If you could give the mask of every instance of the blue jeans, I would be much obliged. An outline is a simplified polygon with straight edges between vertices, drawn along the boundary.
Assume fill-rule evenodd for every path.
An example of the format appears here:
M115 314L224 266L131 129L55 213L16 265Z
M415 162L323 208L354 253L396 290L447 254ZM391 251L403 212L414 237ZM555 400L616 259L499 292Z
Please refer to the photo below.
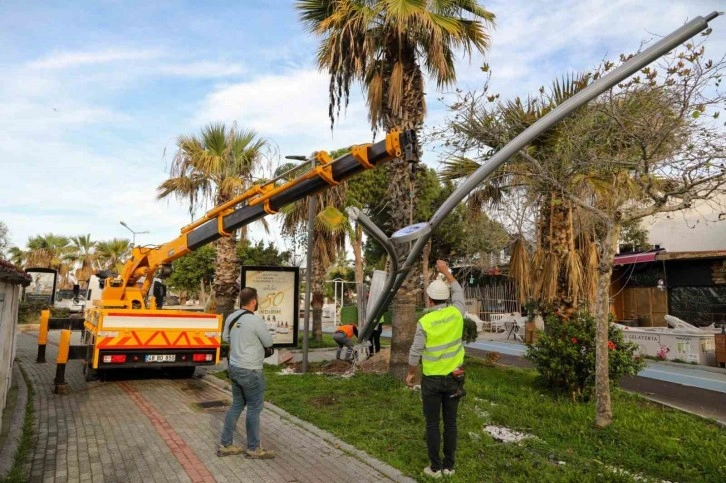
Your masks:
M226 415L221 438L221 444L227 446L233 443L233 434L239 418L243 410L247 406L246 422L247 450L256 450L260 445L259 427L260 415L264 402L265 381L262 370L244 369L229 365L229 372L232 388L233 399L232 404Z

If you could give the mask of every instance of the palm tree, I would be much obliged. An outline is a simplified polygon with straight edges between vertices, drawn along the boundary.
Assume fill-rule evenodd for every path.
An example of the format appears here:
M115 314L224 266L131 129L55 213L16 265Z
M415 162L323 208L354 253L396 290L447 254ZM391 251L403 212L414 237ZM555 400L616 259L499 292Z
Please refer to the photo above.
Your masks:
M58 272L59 280L59 288L66 288L70 285L69 274L69 265L67 262L66 257L70 250L70 241L68 237L48 233L46 234L28 238L26 257L27 265L31 267L48 268L54 269Z
M182 135L177 139L177 151L170 170L170 178L162 183L157 189L158 193L157 198L162 199L172 195L179 199L189 201L190 214L205 203L212 203L217 206L231 199L245 190L251 185L252 173L259 163L268 142L258 138L254 130L237 130L234 126L229 130L224 124L218 123L209 125L202 129L200 136ZM216 259L214 288L216 305L216 311L226 316L233 311L236 298L239 292L239 286L237 280L239 275L236 257L236 233L216 240Z
M13 246L8 249L8 253L9 257L8 258L11 263L17 266L22 268L26 266L27 256L27 252L16 246Z
M120 273L123 267L123 261L130 255L131 249L131 241L123 238L116 238L106 241L100 241L96 243L95 253L96 259L96 263L99 269L104 270L109 270L115 273Z
M27 265L42 268L51 268L59 270L63 262L63 258L68 252L70 248L69 245L70 241L68 237L46 233L48 234L29 237L27 245Z
M341 211L345 208L347 200L347 182L318 193L311 197L307 197L282 209L282 234L300 239L300 234L304 233L307 249L312 249L312 256L313 264L311 276L311 304L313 324L313 336L315 340L322 341L322 316L324 300L323 290L326 277L330 269L335 263L338 255L344 249L346 237L349 231L349 224L347 218ZM315 204L315 216L312 239L307 241L307 228L309 213L309 205L312 199ZM290 170L292 165L288 164L279 168L277 172L285 172Z
M91 234L72 236L70 240L72 244L71 253L66 257L76 265L81 265L76 267L76 279L80 282L88 281L93 271L96 254L95 250L97 242L91 241Z
M538 139L504 165L469 196L468 203L472 212L479 213L489 204L502 206L510 203L513 197L526 197L537 215L536 249L530 257L523 234L519 234L512 248L510 274L517 284L520 301L525 302L531 298L564 315L571 314L583 301L591 307L595 302L595 289L597 282L597 256L593 238L593 226L589 214L566 199L540 174L538 166L544 166L559 183L568 185L572 191L580 191L583 198L589 195L577 159L582 154L568 149L577 130L589 125L583 122L590 114L592 107L585 107ZM477 169L494 153L543 116L587 86L594 77L590 74L582 74L555 81L549 91L541 88L539 97L502 102L498 101L491 106L486 105L483 98L469 98L467 103L459 104L463 115L452 122L450 128L463 140L454 144L461 154L443 163L441 177L446 180L455 180L467 177ZM481 159L471 159L461 153L477 148L481 154ZM496 96L488 97L488 102L495 102Z
M321 37L321 44L317 54L318 66L329 73L329 115L333 124L342 106L347 106L351 84L359 81L365 86L369 117L374 132L380 129L421 129L425 114L424 69L435 81L439 88L455 83L455 55L458 49L469 55L473 49L483 52L489 45L489 36L485 27L493 25L494 15L472 0L454 0L430 2L406 0L301 0L296 3L303 22L310 31ZM407 355L415 329L415 287L409 277L394 301L393 332L390 372L395 378L404 379L407 368ZM409 166L400 159L390 163L390 188L388 195L392 216L390 230L394 231L412 222L415 193L415 184Z

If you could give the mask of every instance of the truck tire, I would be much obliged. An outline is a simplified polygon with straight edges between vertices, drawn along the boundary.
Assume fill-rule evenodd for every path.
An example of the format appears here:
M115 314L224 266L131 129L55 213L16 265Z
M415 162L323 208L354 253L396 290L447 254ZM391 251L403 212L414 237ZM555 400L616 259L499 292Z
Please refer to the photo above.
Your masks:
M97 381L100 379L98 370L92 368L92 363L93 351L91 345L87 345L86 352L86 356L84 361L83 372L85 376L85 382L91 382ZM87 334L84 332L84 343L88 344Z
M86 382L105 381L106 379L106 370L94 369L90 367L90 364L85 364L83 370L85 377Z

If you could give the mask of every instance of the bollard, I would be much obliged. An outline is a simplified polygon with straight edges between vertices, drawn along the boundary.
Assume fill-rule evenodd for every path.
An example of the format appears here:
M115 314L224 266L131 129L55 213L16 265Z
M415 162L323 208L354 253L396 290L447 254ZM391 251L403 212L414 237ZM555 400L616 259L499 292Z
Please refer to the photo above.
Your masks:
M37 356L36 363L46 363L45 356L48 337L48 328L50 316L50 309L45 309L41 311L39 332L38 339L38 351Z
M68 360L70 346L71 330L61 330L56 363L57 365L56 369L55 386L54 392L57 394L67 394L68 390L68 385L64 379L66 364Z

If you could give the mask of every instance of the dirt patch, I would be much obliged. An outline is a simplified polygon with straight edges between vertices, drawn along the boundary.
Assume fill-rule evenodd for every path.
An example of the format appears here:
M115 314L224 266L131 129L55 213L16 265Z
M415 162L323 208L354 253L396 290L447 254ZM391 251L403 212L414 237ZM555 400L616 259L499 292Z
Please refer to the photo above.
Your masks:
M362 372L380 374L384 374L388 372L390 360L390 348L385 348L368 359L362 362L358 365L358 369Z
M307 402L314 407L327 407L335 405L338 403L338 398L334 396L317 396L319 397L312 398Z
M322 373L325 374L342 375L348 372L352 368L352 363L346 361L340 360L334 360L322 365L321 370Z

